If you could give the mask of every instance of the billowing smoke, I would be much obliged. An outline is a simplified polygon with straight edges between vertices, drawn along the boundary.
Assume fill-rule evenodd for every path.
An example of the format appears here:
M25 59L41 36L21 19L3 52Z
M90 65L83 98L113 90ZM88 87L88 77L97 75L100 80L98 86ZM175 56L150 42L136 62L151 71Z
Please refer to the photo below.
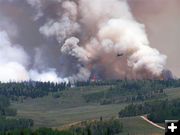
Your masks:
M0 31L0 80L3 81L11 81L9 80L16 81L20 81L30 79L28 78L28 74L25 69L24 66L27 65L28 58L26 54L23 49L19 46L18 45L14 46L12 45L8 36L6 32L4 31Z
M0 67L0 80L4 81L13 80L33 80L61 82L62 81L69 81L73 82L78 81L85 81L89 79L92 74L94 74L102 79L162 79L165 70L166 60L166 56L162 54L154 48L151 48L147 36L144 25L137 22L132 15L126 0L55 0L26 0L26 2L22 3L18 0L13 0L9 1L1 0L0 3L6 6L13 6L15 11L22 6L27 7L27 12L20 11L16 14L21 14L21 16L16 15L16 18L26 18L27 22L24 19L23 23L27 24L20 27L16 23L20 21L17 19L13 19L15 15L6 9L3 9L3 13L13 20L19 31L15 33L19 34L13 41L23 45L12 44L8 36L8 32L2 31L0 35L0 44L5 48L0 50ZM33 43L29 47L25 40L28 34L24 37L20 34L28 32L32 35L37 35L33 42L28 40ZM34 31L30 30L26 26L33 27ZM28 29L27 31L22 30L22 27Z

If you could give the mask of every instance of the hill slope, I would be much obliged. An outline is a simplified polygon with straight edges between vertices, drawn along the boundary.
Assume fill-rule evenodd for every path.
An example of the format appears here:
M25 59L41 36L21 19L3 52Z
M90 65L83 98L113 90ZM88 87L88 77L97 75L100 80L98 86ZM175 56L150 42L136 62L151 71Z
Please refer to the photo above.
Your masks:
M96 86L92 87L87 87L71 88L62 92L54 93L59 95L59 98L56 97L51 93L47 96L40 98L33 99L29 98L23 101L22 103L18 102L13 102L12 105L13 108L17 108L18 112L17 117L23 117L33 119L35 123L35 128L40 127L50 127L59 128L64 125L69 124L75 122L93 119L98 119L101 117L106 118L117 117L119 111L125 107L129 103L122 103L102 105L98 103L89 103L84 99L84 95L100 92L106 92L109 90L109 86ZM149 124L138 117L134 117L130 118L125 118L121 119L123 123L124 127L124 134L144 134L149 135L146 133L153 134L163 134L163 131ZM165 90L166 96L160 98L164 99L167 98L171 100L172 99L180 98L180 87L175 89L169 89Z

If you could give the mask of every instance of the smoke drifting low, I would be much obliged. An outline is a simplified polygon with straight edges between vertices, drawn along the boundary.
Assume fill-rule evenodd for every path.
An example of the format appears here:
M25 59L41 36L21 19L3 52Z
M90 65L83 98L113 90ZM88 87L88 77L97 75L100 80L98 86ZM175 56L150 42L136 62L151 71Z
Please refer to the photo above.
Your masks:
M166 62L166 56L162 54L156 49L151 47L147 37L144 25L137 22L132 15L126 0L53 0L27 0L23 3L20 3L20 0L13 0L9 1L1 0L0 4L4 6L9 6L14 8L14 11L3 9L2 12L2 16L7 16L13 23L14 27L12 31L8 21L1 26L0 33L0 80L6 82L10 80L20 81L25 80L48 81L58 82L67 81L75 82L76 81L85 81L89 79L91 75L95 75L102 79L163 79ZM23 37L22 32L30 32L29 36L33 35L37 35L34 41L26 44L27 35ZM16 34L11 34L14 28L17 30ZM16 18L27 19L21 22ZM22 23L26 23L22 26L17 26ZM20 7L24 7L20 11L18 10ZM16 14L12 14L15 11L19 11ZM32 28L36 30L28 30ZM27 9L26 11L22 10Z

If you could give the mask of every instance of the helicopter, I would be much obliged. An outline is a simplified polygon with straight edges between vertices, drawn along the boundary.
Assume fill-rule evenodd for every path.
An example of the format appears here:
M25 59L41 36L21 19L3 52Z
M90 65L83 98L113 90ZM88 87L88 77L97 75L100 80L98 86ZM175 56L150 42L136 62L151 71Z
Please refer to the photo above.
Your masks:
M118 57L124 56L124 54L122 53L118 53L117 56Z

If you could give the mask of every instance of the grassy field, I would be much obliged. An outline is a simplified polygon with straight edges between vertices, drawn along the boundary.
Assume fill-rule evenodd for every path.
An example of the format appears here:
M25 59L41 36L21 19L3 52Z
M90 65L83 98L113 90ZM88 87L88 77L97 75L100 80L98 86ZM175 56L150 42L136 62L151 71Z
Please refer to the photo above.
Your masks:
M51 127L58 128L71 123L81 121L92 119L96 119L101 117L106 118L117 117L119 111L127 105L128 104L118 104L102 105L95 103L86 103L83 97L83 95L96 92L102 91L106 91L110 88L106 86L102 87L103 86L99 87L83 87L78 89L76 88L67 90L59 93L60 94L60 98L54 98L51 94L48 96L42 98L32 99L27 99L22 103L18 103L14 102L12 103L12 107L17 109L18 113L17 117L23 117L33 119L35 123L35 128L40 127ZM163 131L152 126L141 119L141 118L137 117L134 117L130 118L125 118L120 120L123 122L124 128L124 135L128 135L128 133L134 135L138 134L139 135L158 135L163 134ZM173 99L180 98L180 88L175 88L177 89L169 89L165 90L166 95L168 96L164 98Z
M155 127L150 124L142 119L140 116L136 116L138 117L132 117L122 118L118 120L123 123L123 132L122 132L119 134L116 135L164 135L164 133L165 131L161 129ZM62 128L57 128L58 130L67 129L74 125L78 126L77 127L81 125L80 122L75 122L77 123L73 123L70 125L66 125ZM93 121L95 120L90 120Z
M86 89L82 88L79 90L73 89L61 92L60 95L62 96L59 98L54 98L50 95L42 98L32 99L28 99L26 100L22 103L12 103L12 107L17 109L18 111L18 117L22 117L29 118L33 119L35 123L35 127L44 127L42 126L51 127L58 127L62 125L84 120L100 118L101 116L107 118L113 117L117 117L118 112L123 108L126 104L101 105L92 103L87 103L84 101L83 94L86 94L90 92L96 92L97 90L98 89L90 88L92 89L88 88ZM107 89L107 87L98 87L99 91L103 91Z
M170 89L166 89L165 92L167 95L169 100L180 98L180 88L172 88Z
M131 117L129 118L125 118L121 119L121 120L123 124L124 129L123 133L119 134L122 135L164 135L164 131L153 126L148 123L141 118L139 117Z

